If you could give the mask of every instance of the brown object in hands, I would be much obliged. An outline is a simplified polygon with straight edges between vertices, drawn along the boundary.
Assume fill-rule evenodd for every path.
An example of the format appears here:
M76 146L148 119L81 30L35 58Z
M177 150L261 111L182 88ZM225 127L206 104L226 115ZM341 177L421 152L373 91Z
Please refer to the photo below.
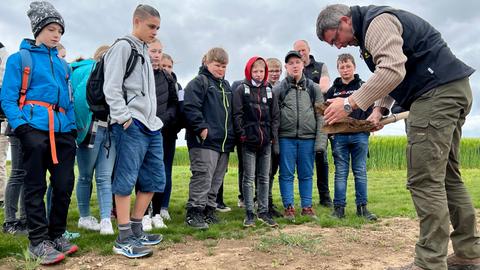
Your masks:
M359 120L349 117L347 117L334 124L330 125L324 125L321 129L323 133L329 134L344 133L352 133L370 131L375 127L370 121L364 120ZM385 125L396 122L399 120L408 118L409 112L405 112L399 113L397 114L393 114L380 120L380 124ZM319 103L315 104L315 108L316 112L323 115L326 108L328 107L329 103L325 102L326 103Z

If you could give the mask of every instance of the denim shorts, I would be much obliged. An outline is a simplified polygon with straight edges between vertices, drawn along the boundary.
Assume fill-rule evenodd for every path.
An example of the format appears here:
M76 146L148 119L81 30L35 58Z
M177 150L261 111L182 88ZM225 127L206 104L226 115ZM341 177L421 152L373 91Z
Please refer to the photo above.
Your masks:
M122 125L116 124L112 124L112 130L115 138L117 153L113 172L112 193L125 196L130 195L138 180L138 190L142 192L163 192L165 187L165 172L163 158L163 139L161 133L157 135L148 135L142 132L139 127L132 122L128 128L124 130Z

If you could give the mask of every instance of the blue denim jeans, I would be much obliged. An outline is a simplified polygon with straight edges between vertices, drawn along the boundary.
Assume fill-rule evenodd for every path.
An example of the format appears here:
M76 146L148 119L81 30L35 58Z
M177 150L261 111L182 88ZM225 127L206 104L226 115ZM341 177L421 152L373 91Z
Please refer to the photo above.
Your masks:
M363 205L367 203L367 166L366 166L368 151L368 144L369 134L364 132L360 133L342 134L335 135L332 141L333 154L335 167L334 189L334 206L346 206L346 202L347 180L349 172L350 162L351 161L355 184L356 205Z
M85 217L90 216L90 205L92 178L95 170L95 176L97 191L97 197L101 219L110 218L112 203L112 199L111 178L116 155L116 151L114 137L110 131L110 138L108 128L99 126L97 130L94 143L93 148L89 148L85 145L80 145L77 150L77 160L79 175L77 182L76 194L80 217Z
M255 151L242 146L243 164L243 176L242 187L246 211L254 212L254 203L255 189L254 187L255 179L257 176L257 187L258 191L257 195L258 207L258 213L264 213L268 211L269 181L271 145L270 144L259 150Z
M163 140L161 134L149 135L143 132L133 121L125 131L122 125L116 124L112 125L113 134L115 135L115 142L117 151L113 176L112 190L113 194L124 196L131 195L138 178L138 183L137 187L140 192L163 192L165 187L165 171L163 159Z
M312 182L314 158L314 151L315 139L296 139L282 138L279 140L280 152L280 156L279 167L280 171L279 178L280 190L283 204L285 208L289 206L294 206L294 180L295 170L296 168L299 182L299 190L302 208L312 206Z

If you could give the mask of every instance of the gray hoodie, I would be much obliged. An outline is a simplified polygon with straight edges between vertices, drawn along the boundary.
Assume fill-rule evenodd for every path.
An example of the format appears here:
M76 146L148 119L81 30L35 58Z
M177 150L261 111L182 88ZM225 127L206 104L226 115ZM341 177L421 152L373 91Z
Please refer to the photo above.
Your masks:
M126 64L131 52L131 47L127 41L120 41L113 45L105 55L104 78L104 92L107 104L110 106L110 116L113 123L123 124L131 118L137 119L152 131L161 129L163 125L162 121L156 115L156 95L154 75L146 43L131 35L125 36L129 39L136 45L138 53L143 56L143 65L141 56L138 61L133 71L129 77L123 80L124 75L126 71ZM124 98L122 87L126 90L127 96L127 103Z

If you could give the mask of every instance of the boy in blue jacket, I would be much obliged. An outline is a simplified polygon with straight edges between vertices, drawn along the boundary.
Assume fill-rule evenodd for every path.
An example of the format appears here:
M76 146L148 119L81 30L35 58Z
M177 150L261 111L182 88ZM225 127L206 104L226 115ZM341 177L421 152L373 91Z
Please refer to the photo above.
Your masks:
M7 62L4 80L1 95L2 107L15 134L20 139L24 152L23 162L26 173L24 186L25 204L30 245L28 249L30 254L33 258L40 258L42 264L51 264L59 262L65 258L65 254L70 254L77 251L78 247L68 242L62 235L65 231L69 205L74 182L75 141L76 129L72 95L69 85L70 70L65 62L58 57L56 47L65 31L64 22L61 16L49 2L32 2L28 12L35 40L24 39L20 46L20 51L10 56ZM46 190L46 175L47 169L51 175L51 183L53 188L52 209L49 216L46 216L44 198Z

